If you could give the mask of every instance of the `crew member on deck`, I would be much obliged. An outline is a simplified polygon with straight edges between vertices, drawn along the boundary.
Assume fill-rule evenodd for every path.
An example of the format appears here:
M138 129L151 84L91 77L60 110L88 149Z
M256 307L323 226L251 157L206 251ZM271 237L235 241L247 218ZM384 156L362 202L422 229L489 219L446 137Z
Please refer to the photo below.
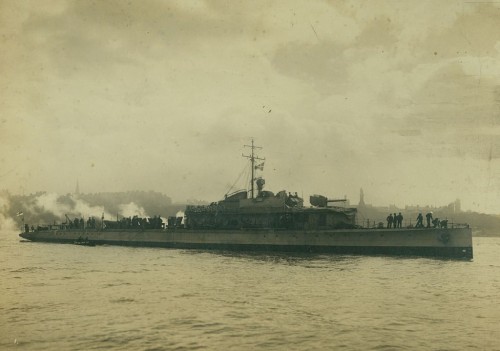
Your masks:
M392 226L394 219L392 213L387 217L387 228L392 228Z
M431 222L433 218L432 213L433 212L429 212L426 214L427 228L430 228L431 226Z
M423 218L422 213L419 213L417 217L417 221L416 226L418 228L423 227Z
M397 226L398 228L402 228L403 215L402 215L400 211L399 214L397 216Z
M433 228L438 228L439 226L440 221L439 218L435 218L432 220Z

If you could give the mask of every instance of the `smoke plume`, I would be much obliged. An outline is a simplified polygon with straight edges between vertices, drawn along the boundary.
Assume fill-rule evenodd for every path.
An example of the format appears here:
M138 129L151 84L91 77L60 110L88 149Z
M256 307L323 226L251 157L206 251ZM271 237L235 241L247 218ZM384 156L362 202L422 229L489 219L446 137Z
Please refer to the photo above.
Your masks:
M9 231L15 231L19 229L20 225L20 223L16 223L16 222L13 218L8 215L10 208L10 202L8 197L3 194L0 194L0 232ZM20 216L17 218L21 218Z

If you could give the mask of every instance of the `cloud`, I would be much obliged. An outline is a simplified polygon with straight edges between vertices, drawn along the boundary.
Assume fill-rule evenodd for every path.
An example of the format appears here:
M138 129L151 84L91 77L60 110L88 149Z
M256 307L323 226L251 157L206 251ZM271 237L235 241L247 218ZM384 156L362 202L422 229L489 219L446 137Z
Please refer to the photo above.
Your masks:
M462 56L473 55L479 57L497 55L495 48L499 38L494 34L500 20L500 4L492 2L488 3L482 2L468 2L463 4L462 10L456 13L456 19L450 27L443 26L426 38L426 47L438 56L455 58Z
M240 152L252 136L264 147L269 183L281 187L300 186L304 181L325 188L357 190L366 183L381 184L390 176L380 164L403 164L409 159L424 163L426 158L449 165L448 178L456 177L453 163L484 161L494 164L498 158L499 45L494 33L498 32L499 8L496 4L374 1L367 3L327 1L300 2L152 1L142 2L104 1L52 1L49 6L30 1L2 2L0 11L2 31L0 65L2 98L0 102L2 150L0 158L9 173L3 178L5 186L16 191L24 189L64 193L72 190L78 177L89 191L113 191L154 188L179 199L194 197L212 200L221 194L234 173L240 173Z
M276 50L273 60L274 66L278 72L304 81L313 86L319 91L327 95L334 93L340 93L346 90L346 85L348 81L348 61L344 52L345 48L332 42L325 42L312 44L295 42L284 45Z
M500 151L494 135L483 138L486 129L492 131L498 128L500 120L498 118L500 107L496 99L497 83L495 79L468 75L464 72L463 65L459 62L451 62L433 73L421 87L412 94L412 110L405 119L404 123L413 130L420 130L430 145L442 146L447 145L452 147L439 150L441 154L461 157L465 155L476 158L498 157Z

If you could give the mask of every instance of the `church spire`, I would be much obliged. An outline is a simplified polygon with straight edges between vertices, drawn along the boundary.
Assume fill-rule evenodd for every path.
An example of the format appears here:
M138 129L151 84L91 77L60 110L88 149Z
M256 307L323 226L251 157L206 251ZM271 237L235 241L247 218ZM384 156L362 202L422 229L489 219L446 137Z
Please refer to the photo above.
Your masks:
M360 188L360 195L359 206L363 206L365 205L364 198L364 192L362 188Z

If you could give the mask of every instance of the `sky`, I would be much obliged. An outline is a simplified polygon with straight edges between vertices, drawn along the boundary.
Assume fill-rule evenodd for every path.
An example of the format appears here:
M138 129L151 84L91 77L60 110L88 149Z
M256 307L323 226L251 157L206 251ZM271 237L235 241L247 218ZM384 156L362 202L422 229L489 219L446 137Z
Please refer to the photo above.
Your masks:
M259 147L258 155L266 160L263 175L267 189L276 192L284 189L305 196L321 194L334 198L347 196L356 205L363 187L366 203L382 206L428 205L443 206L460 198L463 209L500 215L500 3L477 1L238 1L158 0L132 1L0 0L0 187L15 195L44 191L64 194L74 192L78 181L81 193L150 190L166 193L177 203L191 199L214 201L221 199L245 168L251 137Z

